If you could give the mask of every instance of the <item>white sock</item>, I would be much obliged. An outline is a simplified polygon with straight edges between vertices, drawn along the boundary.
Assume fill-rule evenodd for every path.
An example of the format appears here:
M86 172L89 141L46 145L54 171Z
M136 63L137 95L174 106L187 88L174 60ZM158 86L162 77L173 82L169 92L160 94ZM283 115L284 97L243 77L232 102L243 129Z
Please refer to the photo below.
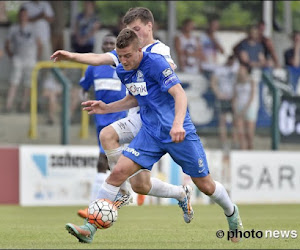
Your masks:
M97 199L98 193L104 181L105 181L109 174L108 172L104 173L97 173L96 175L92 186L90 200L93 201L96 199Z
M109 199L110 201L114 201L117 194L120 188L109 184L105 181L104 181L98 193L97 198L98 199Z
M119 148L109 150L105 150L105 153L107 157L108 161L108 163L110 170L114 170L113 169L117 163L117 162L121 155L123 150L123 146L117 147ZM126 180L120 187L123 193L129 193L130 191L130 189L128 187L130 184L128 180Z
M185 196L185 194L184 189L180 186L173 185L162 181L156 178L151 178L151 182L152 186L148 194L146 195L149 195L157 197L170 198L174 198L178 200L182 200Z
M210 197L210 198L223 208L225 215L229 216L233 214L234 210L234 205L231 200L226 190L222 184L217 181L215 181L216 187L214 192Z

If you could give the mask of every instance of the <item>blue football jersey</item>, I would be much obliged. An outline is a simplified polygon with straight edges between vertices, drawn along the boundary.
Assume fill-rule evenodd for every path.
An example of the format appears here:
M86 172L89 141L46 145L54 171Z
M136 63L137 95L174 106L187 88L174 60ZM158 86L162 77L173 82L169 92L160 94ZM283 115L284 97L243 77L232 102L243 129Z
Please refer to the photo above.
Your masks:
M126 96L126 88L121 82L116 73L116 68L112 66L108 65L103 65L99 66L88 66L84 77L82 77L79 83L85 91L88 91L91 86L94 85L94 92L96 100L101 100L106 103L110 103L122 99ZM100 115L101 114L95 114L95 121L97 126L106 126L119 119L126 117L127 113L126 110L122 112L112 113Z
M120 63L117 67L117 73L123 84L125 84L130 94L136 98L140 107L140 113L144 128L152 135L159 139L162 142L172 142L171 137L169 133L172 127L175 115L175 100L167 91L173 86L181 83L177 76L171 68L169 64L163 56L158 54L143 52L143 58L138 68L127 72ZM183 126L187 134L197 132L191 120L188 110L187 110Z

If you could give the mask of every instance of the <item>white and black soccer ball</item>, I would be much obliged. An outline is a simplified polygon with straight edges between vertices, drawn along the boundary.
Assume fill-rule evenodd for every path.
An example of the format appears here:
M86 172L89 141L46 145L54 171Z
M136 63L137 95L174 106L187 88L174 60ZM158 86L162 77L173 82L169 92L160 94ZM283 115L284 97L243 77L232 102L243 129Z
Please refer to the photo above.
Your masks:
M97 226L97 228L101 229L105 229L111 227L118 217L118 210L116 206L115 206L113 202L107 199L98 199L94 201L89 205L88 214L88 222Z

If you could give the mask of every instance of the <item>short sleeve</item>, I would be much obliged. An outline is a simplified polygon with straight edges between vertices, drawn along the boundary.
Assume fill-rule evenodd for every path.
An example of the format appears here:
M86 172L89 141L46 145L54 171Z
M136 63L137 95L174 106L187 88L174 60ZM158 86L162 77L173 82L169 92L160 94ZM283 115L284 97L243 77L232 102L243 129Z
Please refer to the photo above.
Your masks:
M114 62L115 66L118 66L120 64L117 54L116 50L115 49L111 51L106 53L107 54L111 56Z
M170 50L170 48L166 45L160 42L159 43L152 47L151 52L152 53L160 54L160 55L164 56L167 61L169 64L173 64L175 69L177 68L177 66L171 57Z
M86 72L85 71L85 76L80 79L79 84L85 91L88 91L90 87L93 83L93 68L92 66L88 66Z

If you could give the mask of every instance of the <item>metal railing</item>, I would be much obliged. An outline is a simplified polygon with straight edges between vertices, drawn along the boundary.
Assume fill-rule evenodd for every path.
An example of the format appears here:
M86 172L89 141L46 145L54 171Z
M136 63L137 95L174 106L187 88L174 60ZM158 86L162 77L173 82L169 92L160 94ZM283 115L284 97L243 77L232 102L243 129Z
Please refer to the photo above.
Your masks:
M82 64L73 62L58 62L54 63L51 61L39 61L35 66L32 72L31 87L30 110L30 126L28 134L29 138L33 139L37 139L37 128L38 116L37 111L38 89L38 81L37 79L39 70L46 68L52 69L52 72L56 78L63 87L63 102L62 123L62 127L61 144L69 144L69 137L68 133L69 125L69 94L70 84L68 79L61 74L60 68L67 68L72 69L77 68L82 70L82 75L84 75L87 65ZM88 138L88 128L89 118L87 112L82 112L81 126L80 133L80 138Z

